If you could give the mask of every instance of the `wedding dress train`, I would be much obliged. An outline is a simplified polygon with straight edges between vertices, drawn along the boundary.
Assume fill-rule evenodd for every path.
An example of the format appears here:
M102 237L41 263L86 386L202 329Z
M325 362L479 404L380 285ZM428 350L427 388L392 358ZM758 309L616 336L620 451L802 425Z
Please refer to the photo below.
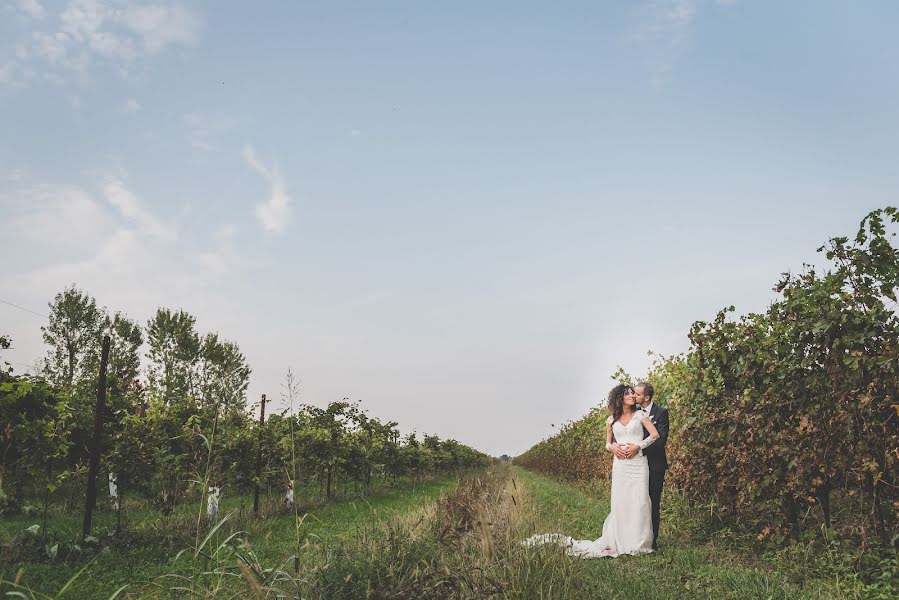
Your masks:
M603 524L601 537L595 540L577 540L560 533L534 535L523 542L528 545L552 543L565 547L566 553L584 558L615 557L624 554L640 554L652 552L653 533L651 518L651 504L649 494L649 472L647 459L641 450L637 455L630 459L619 459L615 457L613 461L611 483L611 509ZM616 422L612 424L615 440L620 444L637 444L644 448L648 445L643 439L642 420L647 414L641 410L635 413L626 426Z

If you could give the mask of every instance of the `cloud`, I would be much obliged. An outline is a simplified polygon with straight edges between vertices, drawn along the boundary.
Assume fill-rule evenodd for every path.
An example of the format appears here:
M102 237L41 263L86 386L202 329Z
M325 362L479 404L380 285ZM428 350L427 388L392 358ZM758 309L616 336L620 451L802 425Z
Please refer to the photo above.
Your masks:
M21 168L14 168L7 173L5 179L9 182L15 183L20 181L24 178L25 174L25 170Z
M18 70L34 69L47 70L43 78L53 81L65 80L72 75L84 75L95 64L113 65L119 74L127 76L137 67L138 63L169 47L188 46L195 43L199 35L200 23L198 18L178 0L162 2L136 2L129 0L70 0L56 16L57 27L52 29L35 29L17 49L14 63ZM20 10L36 19L45 16L47 12L36 0L22 0ZM20 76L14 79L20 85L24 78Z
M239 307L234 285L261 263L248 261L237 248L237 230L233 225L211 226L198 215L190 226L191 236L163 240L142 223L164 223L185 217L179 206L169 214L154 213L150 204L137 202L141 195L138 190L112 192L116 204L106 197L110 185L125 187L120 178L99 182L98 190L77 185L38 182L28 169L22 169L0 174L0 236L9 247L27 249L5 263L4 284L5 299L47 315L47 302L72 282L111 311L120 311L144 325L159 307L182 308L197 317L199 331L220 331L239 342L249 357L253 346L252 325L233 316L245 313L246 307ZM0 317L5 331L16 344L3 355L24 368L48 352L40 336L40 327L46 320L0 304Z
M176 4L167 5L157 4L149 5L133 5L128 7L121 16L121 22L132 32L139 36L146 51L151 53L156 52L169 45L179 45L186 46L195 44L199 29L199 21L196 16L183 6Z
M645 8L633 37L648 51L648 64L650 72L650 84L656 88L664 87L671 79L675 64L688 44L691 37L694 23L698 13L699 0L652 0Z
M123 110L128 113L134 113L139 111L142 109L142 105L136 100L132 98L128 98L124 104Z
M237 253L234 243L234 238L237 232L237 227L232 224L225 224L218 229L215 235L215 243L214 247L199 254L197 258L197 263L203 274L211 279L221 278L238 268L253 264Z
M44 8L37 0L19 0L18 5L19 10L34 19L42 19L46 13Z
M119 309L140 320L148 318L158 306L184 307L196 314L219 313L229 301L214 291L215 279L198 269L194 254L185 256L180 248L159 242L147 237L137 230L126 227L117 227L96 240L91 253L85 257L49 263L23 272L10 274L10 283L17 289L17 295L36 307L42 299L50 298L65 286L73 282L96 297L100 303Z
M4 209L5 217L1 222L0 231L4 240L17 239L26 242L29 247L45 247L51 249L65 249L70 254L82 254L94 245L95 241L116 225L105 209L88 192L77 186L48 184L23 185L26 178L25 172L19 169L6 178L14 187L14 191L0 193L0 204Z
M220 151L219 138L236 129L240 122L231 116L219 113L190 113L184 116L184 123L187 129L187 140L193 148L207 152L215 152Z
M150 237L166 241L174 241L177 237L177 232L174 226L162 223L154 216L144 209L137 197L129 190L125 186L121 180L114 178L108 178L103 186L104 194L108 202L117 208L122 216L128 221L136 225L140 231Z
M269 198L265 202L257 203L255 209L255 214L266 231L276 233L283 231L287 224L290 211L289 204L290 200L287 194L284 182L280 175L277 167L268 168L259 160L253 147L246 144L243 153L244 157L248 164L268 181L271 187Z
M73 282L95 296L101 304L124 310L134 318L147 319L158 305L187 308L196 314L212 314L224 319L231 308L226 294L220 294L216 286L245 264L232 243L234 228L223 226L216 235L212 250L191 245L199 236L186 240L177 239L161 217L150 213L120 180L111 179L103 184L101 193L95 194L80 186L43 183L35 184L21 178L11 182L11 189L0 193L5 218L0 221L0 234L9 244L29 247L28 256L9 264L8 285L23 305L39 307L65 286ZM23 343L32 337L34 342L29 358L40 353L39 337L28 329L34 323L24 323L11 334ZM209 263L213 255L217 261L213 269Z
M32 36L31 54L44 60L49 66L71 71L84 71L89 63L87 55L83 52L74 52L69 34L62 32L51 33L35 32Z
M175 242L178 238L176 226L161 220L150 212L121 178L106 176L101 183L102 196L106 202L99 201L90 192L78 186L42 183L30 184L25 170L17 169L7 175L6 180L13 190L0 193L0 202L7 217L1 221L0 232L5 237L20 236L54 246L67 246L90 245L113 230L123 228L132 229L142 236L163 243Z
M0 85L15 85L17 80L16 73L16 65L12 62L7 62L0 65Z

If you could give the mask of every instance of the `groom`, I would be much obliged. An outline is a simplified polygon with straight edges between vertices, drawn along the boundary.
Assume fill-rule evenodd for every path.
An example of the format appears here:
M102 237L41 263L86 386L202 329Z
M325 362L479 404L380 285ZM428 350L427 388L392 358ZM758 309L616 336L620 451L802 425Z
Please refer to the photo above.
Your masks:
M649 383L641 382L635 387L636 402L647 413L657 429L660 436L658 440L646 448L643 453L647 458L649 470L649 492L651 503L651 516L653 532L653 549L657 549L657 543L660 520L660 504L665 473L668 467L665 446L669 431L669 417L667 409L653 402L654 387ZM626 458L632 458L640 450L635 446L626 451L622 451ZM644 427L644 440L649 434Z

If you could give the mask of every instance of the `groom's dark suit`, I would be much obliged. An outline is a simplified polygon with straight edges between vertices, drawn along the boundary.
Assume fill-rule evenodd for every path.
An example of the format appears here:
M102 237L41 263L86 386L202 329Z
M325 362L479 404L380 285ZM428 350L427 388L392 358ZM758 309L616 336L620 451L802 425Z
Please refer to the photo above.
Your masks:
M649 469L649 491L651 503L653 538L653 548L657 546L660 518L660 503L665 474L668 465L665 447L669 431L669 417L667 409L653 402L650 408L649 415L659 434L660 438L643 450L643 454L647 457ZM649 436L649 432L644 428L644 439Z

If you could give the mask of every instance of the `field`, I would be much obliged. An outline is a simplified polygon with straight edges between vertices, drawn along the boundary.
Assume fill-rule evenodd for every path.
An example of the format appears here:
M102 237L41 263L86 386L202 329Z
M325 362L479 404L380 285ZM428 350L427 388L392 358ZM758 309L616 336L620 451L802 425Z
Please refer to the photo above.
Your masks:
M36 597L46 594L52 596L86 565L64 597L71 598L107 598L122 586L129 583L122 597L143 595L132 590L166 573L195 574L191 567L208 567L203 561L191 562L198 506L187 505L169 517L160 517L158 511L147 508L131 511L124 532L117 537L104 535L115 530L115 514L110 511L98 512L95 527L104 549L98 553L86 547L84 552L59 553L56 560L48 560L40 547L35 553L41 560L4 562L0 574L5 581L15 580L19 569L23 569L20 584L30 588ZM373 519L405 514L431 502L451 489L456 481L452 477L429 481L421 485L382 491L364 499L337 501L302 513L301 535L310 545L334 543L368 525ZM210 540L207 549L216 546L236 531L251 545L254 555L264 564L273 565L292 555L295 547L294 512L274 505L262 519L253 519L246 507L252 507L252 496L241 498L224 498L219 509L222 515L234 513ZM54 540L75 540L81 527L80 514L53 514L50 521ZM4 519L0 525L0 543L7 544L15 535L40 520L33 517L18 516ZM174 560L175 555L185 549L184 560ZM241 500L245 507L243 517L239 516ZM203 531L204 536L211 528L206 526Z
M833 237L822 247L831 268L784 274L766 311L734 317L731 306L689 328L690 350L675 356L656 355L648 372L638 379L620 369L612 378L639 389L672 414L658 424L668 461L660 553L645 557L587 561L570 559L557 548L527 548L519 543L534 533L562 532L576 537L597 538L608 507L607 409L600 404L514 458L514 467L453 439L399 432L398 422L371 417L358 402L332 401L326 407L300 403L298 380L287 370L280 414L246 402L250 368L236 344L197 330L192 315L160 307L145 328L118 312L111 314L73 285L55 297L44 333L52 358L41 374L17 375L11 367L0 368L0 533L3 591L36 598L52 597L355 598L899 598L899 303L899 250L892 245L899 209L890 207L868 213L854 238ZM114 481L126 509L121 529L104 488L93 528L82 526L82 507L95 505L94 481ZM217 516L207 508L207 493L225 490ZM267 490L260 515L253 515L251 489ZM291 511L280 502L287 489L295 490L298 504ZM149 346L144 384L140 379L143 333ZM89 343L73 344L72 330Z
M295 546L293 515L280 514L258 521L234 515L221 526L196 558L192 549L178 556L179 550L192 547L191 522L196 516L183 512L164 524L150 511L132 513L129 527L119 540L102 540L109 547L92 558L72 556L3 565L2 575L8 582L23 568L20 584L26 597L53 597L71 576L87 565L62 598L106 598L127 583L119 597L463 598L757 598L875 598L874 590L810 557L798 561L779 546L761 545L750 535L710 522L707 515L696 515L673 490L665 495L661 551L648 556L590 560L567 557L556 547L530 548L519 543L533 532L563 531L577 537L596 538L609 505L607 482L569 485L520 468L501 464L465 477L436 479L412 489L385 491L363 500L335 501L309 511L302 520L302 547L298 564L291 560ZM78 523L54 514L53 524L58 533L77 531ZM3 540L30 523L18 518L3 521ZM104 512L97 529L113 528L112 514ZM223 513L238 509L239 501L234 498L222 504ZM171 526L181 523L181 536ZM2 591L13 590L7 582Z

